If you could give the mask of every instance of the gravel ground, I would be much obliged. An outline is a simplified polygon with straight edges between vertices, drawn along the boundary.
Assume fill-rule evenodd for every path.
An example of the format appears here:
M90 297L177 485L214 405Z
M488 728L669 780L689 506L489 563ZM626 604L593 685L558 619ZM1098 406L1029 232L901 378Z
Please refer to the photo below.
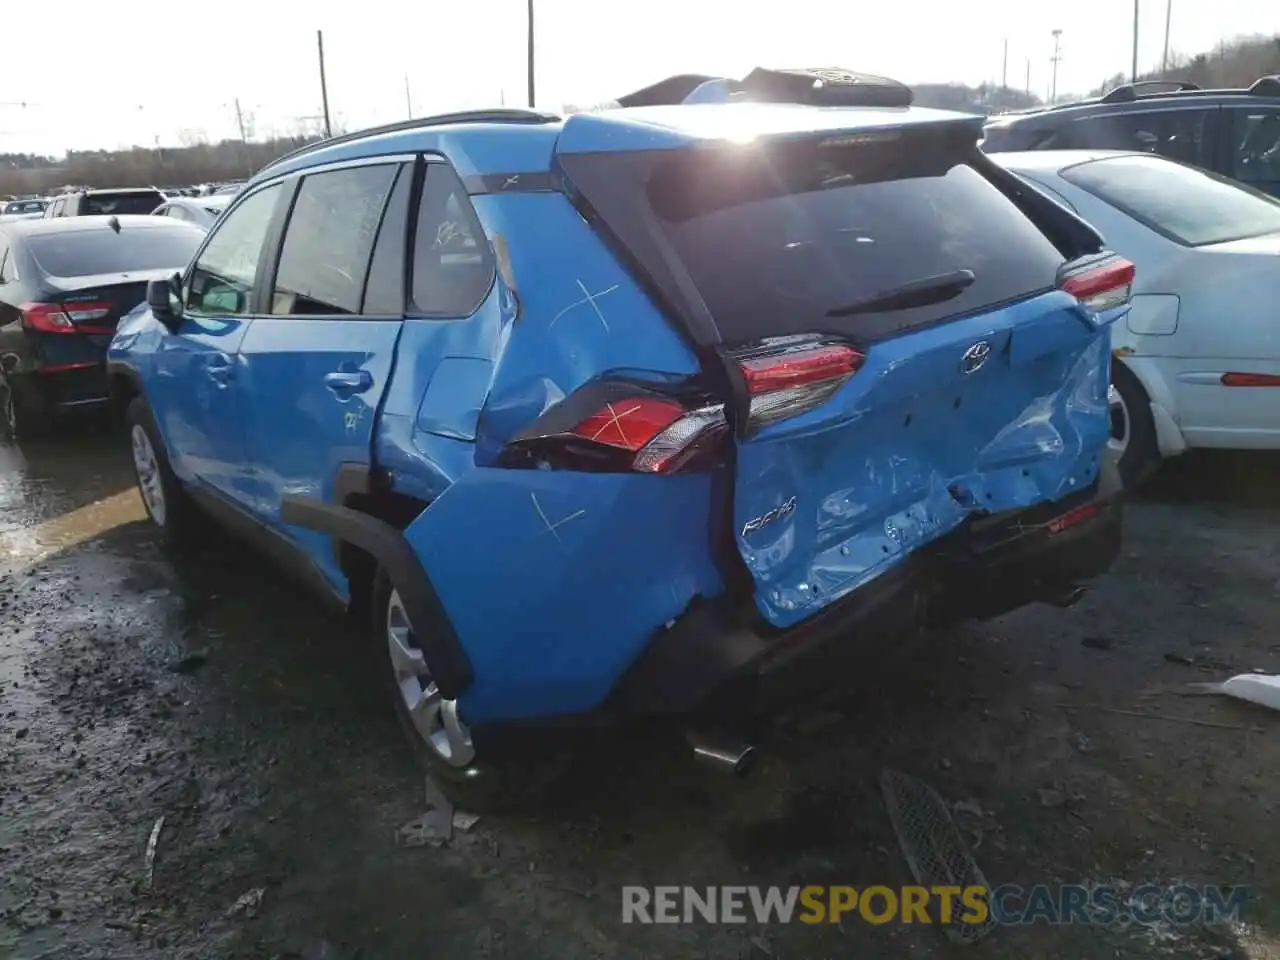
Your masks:
M695 766L664 734L632 734L582 760L557 803L525 816L484 817L443 846L404 847L396 831L424 811L424 792L355 627L327 619L260 562L224 544L175 564L144 525L121 438L84 435L25 450L0 446L0 958L544 958L925 956L952 952L938 929L919 925L622 925L623 884L910 883L878 790L886 766L921 777L959 807L955 818L992 884L1080 882L1247 885L1245 923L1222 927L1023 926L998 929L968 951L974 957L1280 957L1280 716L1220 698L1180 696L1185 684L1254 669L1280 673L1280 461L1264 457L1200 457L1171 465L1128 509L1125 554L1108 579L1072 610L1031 608L991 623L869 646L851 664L840 696L780 720L752 777L734 782ZM143 852L163 816L150 877Z

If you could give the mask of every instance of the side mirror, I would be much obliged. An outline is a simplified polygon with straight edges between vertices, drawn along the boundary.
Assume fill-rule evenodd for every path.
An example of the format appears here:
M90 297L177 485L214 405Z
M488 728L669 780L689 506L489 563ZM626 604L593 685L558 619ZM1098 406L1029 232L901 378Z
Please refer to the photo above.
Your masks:
M149 281L147 291L147 303L154 317L172 332L176 332L182 320L180 296L175 292L180 282L179 274L170 278Z

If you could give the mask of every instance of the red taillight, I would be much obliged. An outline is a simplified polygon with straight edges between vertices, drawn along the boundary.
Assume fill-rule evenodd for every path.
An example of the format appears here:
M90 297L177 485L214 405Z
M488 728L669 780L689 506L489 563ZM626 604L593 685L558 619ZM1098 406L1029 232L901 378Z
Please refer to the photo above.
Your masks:
M728 430L721 403L683 403L671 398L639 393L630 396L621 392L598 407L586 406L589 411L585 416L571 415L565 407L585 401L585 396L571 398L510 443L500 461L508 467L548 467L602 472L670 473L707 462L702 455L714 456L719 447L718 441Z
M1098 264L1086 266L1065 276L1061 284L1062 289L1076 297L1083 306L1095 311L1100 311L1122 306L1130 301L1135 274L1134 264L1121 258L1113 257Z
M22 326L31 330L47 333L62 334L85 333L114 333L114 327L94 324L94 322L108 318L114 309L112 304L100 302L75 302L59 304L37 302L24 304L21 308Z
M507 467L545 467L588 471L666 473L705 468L722 461L724 440L730 434L723 403L704 395L680 399L616 381L597 381L556 406L509 443L499 460ZM750 426L756 427L807 411L827 399L861 367L865 356L850 346L805 338L779 338L732 351L728 354L741 371L750 395Z
M815 342L811 339L792 339L788 338L764 342L731 354L741 370L751 397L749 425L758 427L804 413L823 403L859 370L866 358L863 353L846 344Z
M641 450L660 433L683 415L685 409L675 401L646 397L606 403L605 407L580 422L573 428L572 433L581 439L634 452Z

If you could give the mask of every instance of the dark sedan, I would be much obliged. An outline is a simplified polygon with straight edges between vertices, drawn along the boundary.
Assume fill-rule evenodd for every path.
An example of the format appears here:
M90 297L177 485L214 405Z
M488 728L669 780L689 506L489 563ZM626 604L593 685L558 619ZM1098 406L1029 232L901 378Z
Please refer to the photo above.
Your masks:
M145 299L147 282L184 269L205 234L197 228L165 218L122 215L0 222L0 430L27 437L46 433L63 413L79 408L92 408L110 401L102 358L119 319Z

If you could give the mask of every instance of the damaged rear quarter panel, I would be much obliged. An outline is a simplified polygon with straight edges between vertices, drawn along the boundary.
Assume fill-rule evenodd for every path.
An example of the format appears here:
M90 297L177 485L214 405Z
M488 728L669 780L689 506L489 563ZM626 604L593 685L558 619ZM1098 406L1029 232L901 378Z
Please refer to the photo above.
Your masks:
M615 258L564 195L551 192L479 196L472 199L490 241L500 235L506 242L520 310L496 358L495 373L477 430L477 463L492 464L504 442L555 404L586 383L605 374L628 372L656 381L690 376L699 370L695 356L626 269Z
M423 562L473 666L476 678L460 702L468 723L475 725L506 719L575 713L595 709L657 630L684 610L694 596L717 596L724 588L710 553L711 474L663 476L478 468L464 475L406 529L406 537Z

